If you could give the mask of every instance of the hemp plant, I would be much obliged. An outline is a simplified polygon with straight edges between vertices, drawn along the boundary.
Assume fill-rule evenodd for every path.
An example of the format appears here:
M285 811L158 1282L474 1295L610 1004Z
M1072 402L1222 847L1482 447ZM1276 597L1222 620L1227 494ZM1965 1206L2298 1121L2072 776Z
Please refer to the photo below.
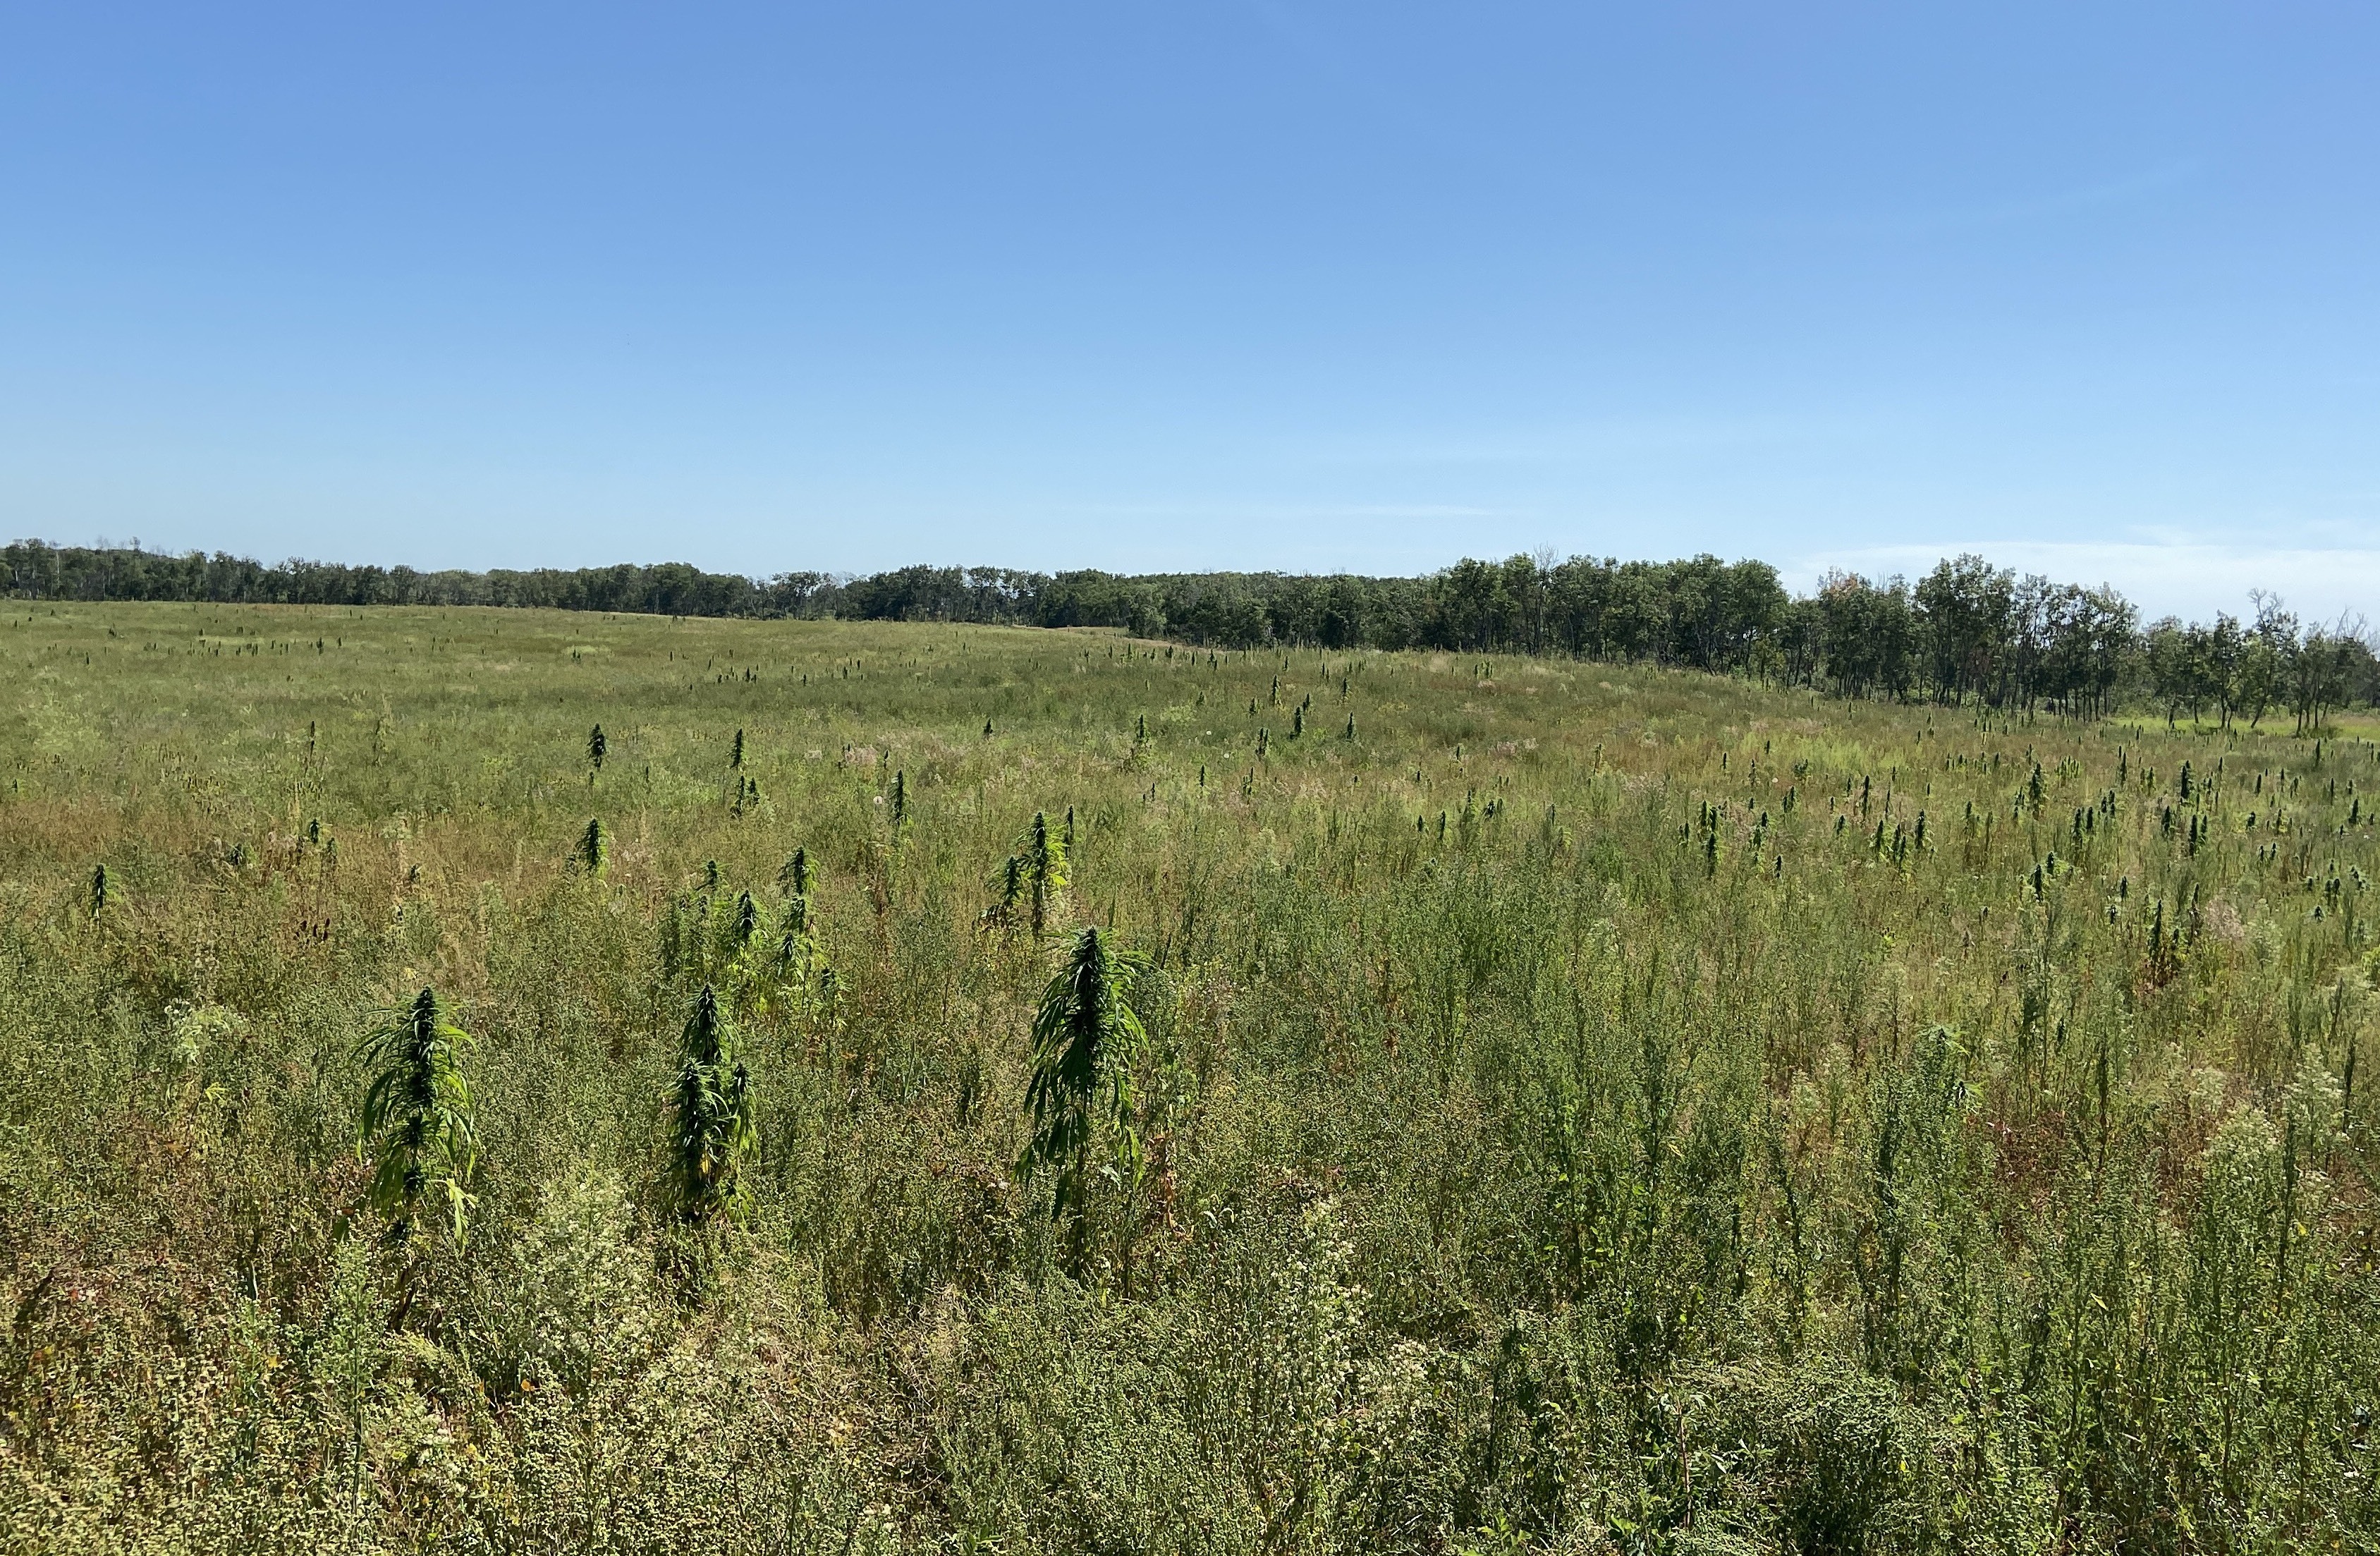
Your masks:
M775 952L774 969L776 980L782 985L790 985L806 991L817 955L808 896L795 893L788 897L783 909L781 936Z
M1149 963L1144 954L1116 950L1111 933L1088 927L1076 938L1064 966L1048 985L1033 1027L1033 1072L1026 1094L1034 1129L1016 1167L1020 1178L1055 1170L1052 1219L1081 1215L1087 1205L1095 1148L1108 1158L1095 1170L1123 1186L1137 1185L1143 1164L1134 1075L1148 1043L1145 1027L1132 1003L1133 985Z
M574 861L586 876L599 880L604 873L609 863L610 838L599 819L590 819L574 852Z
M1059 905L1067 884L1068 840L1051 832L1046 812L1037 811L1031 825L1021 843L1020 860L1029 897L1029 924L1037 941L1046 932L1048 922Z
M1007 857L996 878L997 900L980 916L985 925L1007 928L1014 924L1026 893L1025 862L1019 855L1012 854Z
M1053 833L1046 812L1037 811L1030 825L992 880L998 899L980 915L980 921L990 926L1011 927L1022 913L1038 942L1061 904L1067 882L1067 860L1072 840L1072 808L1064 833Z
M425 987L404 1014L368 1035L357 1055L371 1074L361 1111L358 1147L359 1155L378 1147L367 1200L389 1223L388 1239L394 1246L407 1243L419 1223L425 1199L437 1206L456 1246L465 1242L473 1197L468 1189L476 1168L478 1145L472 1093L461 1065L474 1039L449 1020L432 990Z
M813 871L806 849L798 846L779 873L779 881L786 894L782 911L781 932L774 953L772 973L777 985L791 985L805 997L817 959L814 916L811 893L814 882Z
M734 1210L741 1203L740 1163L756 1140L748 1068L735 1056L732 1033L713 989L705 985L683 1030L680 1064L671 1088L670 1191L675 1212L687 1222L704 1223Z

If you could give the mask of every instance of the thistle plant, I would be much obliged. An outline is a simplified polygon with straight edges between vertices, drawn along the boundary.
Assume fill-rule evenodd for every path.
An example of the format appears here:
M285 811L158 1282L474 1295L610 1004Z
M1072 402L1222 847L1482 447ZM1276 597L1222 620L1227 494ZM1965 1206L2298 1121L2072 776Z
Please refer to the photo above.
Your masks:
M1016 1168L1021 1178L1054 1169L1053 1220L1081 1214L1087 1204L1095 1147L1109 1158L1099 1170L1122 1185L1137 1185L1144 1160L1137 1126L1134 1075L1147 1046L1147 1032L1131 999L1134 982L1148 964L1144 954L1116 950L1111 934L1090 927L1078 935L1065 965L1048 985L1033 1027L1033 1073L1026 1095L1034 1129Z
M466 1238L473 1197L468 1192L478 1157L473 1100L461 1064L474 1039L448 1019L432 989L425 988L403 1015L367 1036L357 1055L371 1075L360 1114L358 1154L379 1148L367 1200L389 1222L388 1240L396 1246L407 1242L419 1223L425 1198L437 1205L457 1247Z
M748 1069L734 1056L732 1033L712 988L705 986L683 1031L680 1064L671 1088L670 1191L676 1213L686 1222L703 1224L735 1210L741 1201L740 1163L756 1141Z

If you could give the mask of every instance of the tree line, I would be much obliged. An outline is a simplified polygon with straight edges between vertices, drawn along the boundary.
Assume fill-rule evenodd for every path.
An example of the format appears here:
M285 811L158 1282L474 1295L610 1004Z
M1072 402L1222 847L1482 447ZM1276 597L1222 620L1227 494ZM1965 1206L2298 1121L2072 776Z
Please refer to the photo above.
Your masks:
M1927 700L2091 716L2126 703L2254 726L2277 710L2309 729L2342 707L2380 704L2380 668L2359 619L2303 622L2272 595L2252 594L2252 617L2146 623L2122 595L1995 567L1975 554L1946 559L1917 581L1833 572L1808 596L1792 595L1769 564L1705 555L1666 562L1520 554L1501 562L1467 559L1427 577L1230 573L1132 575L917 565L858 577L795 570L763 578L706 572L685 564L473 572L287 561L273 565L221 553L172 555L128 547L68 547L24 540L0 551L0 577L16 598L355 605L382 604L518 606L683 615L918 620L1049 626L1105 626L1213 648L1429 649L1648 663L1734 674L1852 697Z
M127 547L70 547L26 539L0 550L0 577L12 596L33 599L327 605L481 605L709 616L771 616L817 614L812 597L834 582L823 573L787 573L764 581L730 574L710 574L683 563L569 569L419 571L407 566L352 565L292 559L273 565L223 553L170 554Z

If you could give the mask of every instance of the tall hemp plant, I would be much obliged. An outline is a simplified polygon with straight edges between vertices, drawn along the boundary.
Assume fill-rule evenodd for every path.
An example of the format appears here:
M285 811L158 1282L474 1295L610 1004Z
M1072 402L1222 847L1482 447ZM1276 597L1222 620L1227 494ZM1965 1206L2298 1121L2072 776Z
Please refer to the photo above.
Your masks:
M733 1036L713 988L705 986L683 1031L680 1066L671 1089L670 1190L677 1214L686 1222L701 1225L735 1210L741 1204L740 1163L756 1141L749 1071L735 1055Z
M599 819L590 819L574 851L574 861L582 873L592 879L601 879L608 869L611 838Z
M389 1243L401 1246L411 1239L421 1221L426 1201L459 1247L465 1241L474 1197L468 1189L476 1168L478 1146L473 1097L462 1064L475 1039L450 1021L432 990L426 987L398 1017L366 1037L358 1056L371 1073L359 1119L358 1155L378 1149L367 1199L387 1222Z
M1080 1267L1089 1190L1095 1172L1127 1188L1138 1185L1144 1161L1137 1124L1135 1074L1148 1045L1146 1029L1131 1001L1134 984L1149 964L1144 954L1117 950L1111 934L1087 927L1075 940L1065 965L1048 985L1033 1027L1033 1071L1026 1096L1033 1130L1016 1168L1021 1178L1055 1171L1052 1220L1074 1216L1073 1259ZM1095 1149L1108 1159L1094 1168Z
M1026 894L1026 868L1021 855L1011 854L993 879L997 898L981 915L981 923L1004 929L1013 927Z
M799 998L806 1000L808 984L816 960L816 943L811 896L815 878L805 848L797 847L779 876L786 893L783 909L782 932L776 952L774 971L778 983L797 990Z
M1029 893L1029 922L1037 941L1046 932L1048 922L1056 911L1067 885L1068 840L1051 832L1046 812L1037 811L1026 836L1021 841L1019 859Z

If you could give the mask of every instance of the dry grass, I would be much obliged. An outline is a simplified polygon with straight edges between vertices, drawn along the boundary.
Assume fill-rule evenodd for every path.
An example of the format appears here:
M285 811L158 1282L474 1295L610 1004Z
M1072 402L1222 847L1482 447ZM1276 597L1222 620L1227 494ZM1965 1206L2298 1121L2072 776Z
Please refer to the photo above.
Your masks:
M1196 655L1097 633L437 611L32 606L0 625L0 1501L5 1550L2291 1550L2371 1547L2374 1363L2366 992L2369 745L1995 717L1825 700L1647 668L1369 653ZM1065 917L1148 954L1138 1185L1099 1180L1082 1226L1051 1222L1048 1176L1019 1180L1033 1007L1055 953L982 917L1026 823L1075 811ZM480 1202L467 1250L383 1247L356 1156L357 1038L428 982L476 1039ZM758 1102L743 1216L692 1229L668 1212L665 1097L688 1006L704 979L728 989ZM745 890L774 926L795 846L819 865L810 976L733 974L710 940ZM1895 859L1871 841L1925 811L1929 845ZM572 863L591 817L611 839L600 880ZM2157 903L2184 951L2155 966L2145 939ZM392 1328L398 1269L416 1257L415 1297ZM2036 761L2046 804L2014 813Z

